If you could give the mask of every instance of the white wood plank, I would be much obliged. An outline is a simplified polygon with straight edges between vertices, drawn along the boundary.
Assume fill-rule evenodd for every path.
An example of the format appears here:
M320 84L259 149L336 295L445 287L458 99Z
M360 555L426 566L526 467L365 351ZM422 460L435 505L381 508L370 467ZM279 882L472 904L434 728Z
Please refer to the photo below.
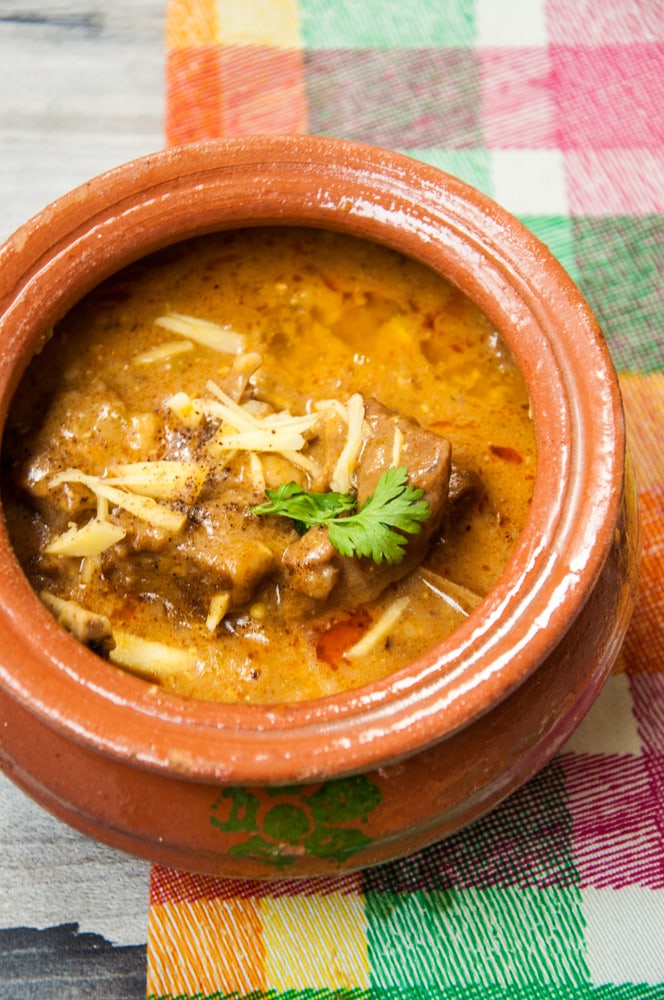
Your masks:
M79 833L53 817L0 774L0 927L20 926L41 929L68 923L78 923L80 931L98 933L115 945L145 944L147 939L149 863L109 848Z
M0 240L51 200L103 170L163 146L164 95L164 28L165 6L162 0L117 0L107 5L95 0L85 4L2 0L0 7Z

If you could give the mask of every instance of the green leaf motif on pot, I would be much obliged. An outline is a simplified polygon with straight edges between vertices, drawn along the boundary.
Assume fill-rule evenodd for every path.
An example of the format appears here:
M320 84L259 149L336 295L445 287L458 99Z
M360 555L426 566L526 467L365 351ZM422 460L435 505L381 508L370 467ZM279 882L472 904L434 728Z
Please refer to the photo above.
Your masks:
M366 820L369 813L378 806L382 798L380 791L365 775L326 783L310 796L307 801L312 814L318 823L335 825L339 823L357 819Z
M305 811L299 807L286 803L281 803L270 809L263 819L263 832L276 841L283 840L290 843L302 841L310 831L311 827L310 821Z
M241 788L226 788L213 804L210 821L213 826L227 834L248 833L249 837L230 846L229 853L259 860L279 868L287 868L299 856L306 855L343 862L371 843L372 839L357 824L367 824L371 812L383 801L380 790L367 776L361 775L328 782L320 786L293 786L260 790ZM263 792L273 801L264 802Z
M257 822L256 818L260 803L256 796L244 789L236 788L230 790L231 800L231 810L228 818L223 824L217 821L214 816L211 822L227 832L257 829ZM222 797L228 797L229 791L222 793Z

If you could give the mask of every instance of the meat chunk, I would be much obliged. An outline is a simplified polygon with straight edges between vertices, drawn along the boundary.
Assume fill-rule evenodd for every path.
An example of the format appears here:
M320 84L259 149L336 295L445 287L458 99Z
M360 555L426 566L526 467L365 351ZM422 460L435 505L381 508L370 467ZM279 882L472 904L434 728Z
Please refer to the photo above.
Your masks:
M328 598L338 580L340 570L335 557L337 553L329 540L327 529L321 525L312 528L286 549L282 562L289 574L288 579L291 586L307 596L320 601Z
M408 469L409 484L424 491L424 497L432 511L419 534L409 537L404 559L397 564L375 563L369 559L341 558L341 577L336 594L344 603L355 606L374 599L391 583L411 572L425 557L432 536L439 526L445 511L451 463L451 446L447 440L423 428L414 421L389 410L373 399L366 403L365 418L372 433L362 450L357 469L358 501L360 505L373 493L380 477L391 465L404 466Z
M201 612L206 609L212 595L224 590L230 594L229 608L237 608L251 600L257 588L275 569L283 551L296 534L289 522L279 519L269 524L253 516L248 509L261 498L252 493L238 489L208 497L191 511L186 529L176 538L159 537L153 532L140 531L127 536L126 541L103 554L103 569L106 576L112 579L116 588L132 594L159 593L166 603L176 609L185 604Z
M397 564L377 563L368 558L357 559L342 556L331 546L325 528L311 530L291 545L284 556L284 564L288 572L288 581L291 586L314 598L325 599L333 592L336 601L352 607L374 599L391 583L403 577L422 561L428 549L431 537L440 525L446 506L451 463L451 447L448 441L423 428L414 421L390 410L373 399L366 403L365 418L371 434L363 447L356 470L359 506L372 494L381 476L394 464L408 468L409 484L424 491L424 498L430 506L431 514L419 534L409 537L404 559Z
M453 464L451 470L449 483L448 506L448 515L461 509L474 504L478 502L485 492L485 486L480 476L473 470Z
M358 504L362 504L367 497L373 493L380 477L392 466L405 466L408 470L410 485L424 491L424 499L429 503L432 513L424 528L430 535L440 522L446 504L451 466L451 447L448 441L437 434L423 428L415 421L387 408L371 398L365 404L365 419L371 433L362 450L357 469Z
M241 606L250 600L259 584L276 566L275 554L264 542L259 531L249 524L246 516L239 515L234 511L229 511L227 517L220 521L213 518L214 526L210 529L210 521L185 534L176 545L176 551L186 567L190 587L194 579L202 590L229 590L231 595L230 607Z
M111 455L114 462L132 461L138 453L144 456L150 455L153 446L156 424L151 414L132 414L118 395L101 381L96 381L85 394L74 389L63 393L52 406L48 423L35 437L29 462L18 469L18 484L34 498L47 498L50 504L58 503L65 504L70 517L78 511L77 501L88 496L88 491L71 487L53 496L48 484L55 474L69 467L79 467L94 475L102 474ZM19 439L14 445L18 452L21 443Z

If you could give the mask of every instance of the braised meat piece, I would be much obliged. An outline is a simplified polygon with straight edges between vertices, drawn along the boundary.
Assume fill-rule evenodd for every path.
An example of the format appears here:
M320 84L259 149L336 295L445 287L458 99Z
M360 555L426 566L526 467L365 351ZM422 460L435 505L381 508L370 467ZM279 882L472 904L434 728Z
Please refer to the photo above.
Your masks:
M196 524L190 526L175 543L175 553L189 567L192 574L204 585L213 580L213 589L228 589L231 593L231 607L237 607L249 601L260 582L275 569L278 551L284 547L284 535L290 537L294 532L287 523L271 525L267 528L248 512L249 504L245 495L241 504L228 497L206 501L202 515ZM258 498L252 495L251 503L258 503Z
M485 486L480 476L473 470L457 466L453 462L449 482L448 505L447 517L461 510L478 502L485 492Z
M365 405L365 420L370 430L370 435L362 450L357 467L358 502L360 506L374 491L380 477L392 466L407 466L411 486L424 490L424 499L428 502L432 512L420 535L414 538L422 543L424 538L428 539L440 522L447 498L451 464L451 447L448 441L437 434L423 428L415 421L390 410L374 399L368 399Z
M286 549L283 559L283 564L288 574L287 578L290 586L307 596L317 600L324 600L329 597L337 582L340 574L339 555L329 540L327 529L323 524L312 528Z
M236 608L250 601L258 587L275 569L284 549L296 534L288 521L273 518L269 524L254 517L247 509L260 498L253 493L233 489L218 497L208 497L191 511L189 522L184 532L175 538L164 537L160 546L154 532L142 532L128 535L126 542L107 550L103 558L104 574L129 593L161 593L167 602L177 606L184 599L193 607L204 609L213 594L224 591L229 593L229 608Z
M336 601L352 607L374 599L391 583L405 576L425 557L432 536L439 526L445 511L451 463L451 447L448 441L423 428L414 421L388 409L375 400L368 400L365 409L365 420L370 432L361 452L356 471L359 506L372 494L381 476L393 465L407 467L411 486L424 490L424 498L429 504L432 513L419 534L409 537L405 558L398 564L377 564L367 557L362 559L343 557L329 543L326 530L311 530L287 548L284 558L288 584L313 598L325 599L333 593Z

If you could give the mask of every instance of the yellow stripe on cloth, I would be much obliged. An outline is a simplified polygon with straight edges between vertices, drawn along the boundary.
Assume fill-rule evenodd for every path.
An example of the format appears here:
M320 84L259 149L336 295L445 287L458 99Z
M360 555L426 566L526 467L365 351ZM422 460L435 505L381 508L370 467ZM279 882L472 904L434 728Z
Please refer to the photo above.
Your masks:
M300 49L301 43L298 3L294 0L244 0L240 5L226 0L216 0L218 31L216 41L225 45L250 45L272 47L287 49Z
M370 986L370 969L366 931L367 921L363 894L334 892L328 895L295 895L275 897L266 896L261 901L261 914L265 947L266 978L269 988L279 992L302 989L328 989L332 983L336 989L366 987Z

